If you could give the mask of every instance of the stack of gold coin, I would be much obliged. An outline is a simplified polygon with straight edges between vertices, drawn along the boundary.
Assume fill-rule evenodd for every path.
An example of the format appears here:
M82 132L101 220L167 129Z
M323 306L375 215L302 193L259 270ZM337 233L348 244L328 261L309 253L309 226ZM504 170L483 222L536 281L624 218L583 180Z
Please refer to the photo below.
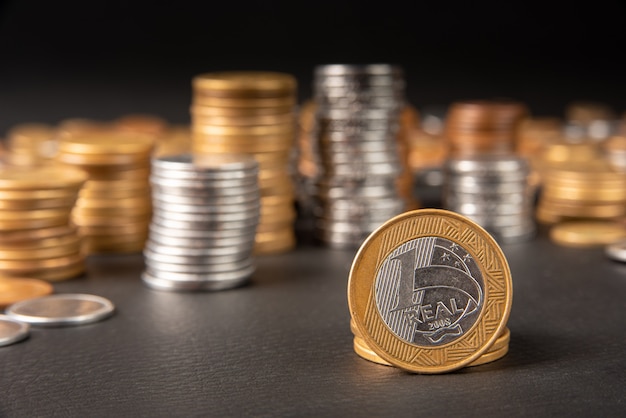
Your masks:
M289 167L295 136L296 79L290 75L270 72L224 72L202 74L193 78L192 133L192 151L198 154L243 154L253 155L259 163L259 183L261 190L261 216L256 235L255 253L262 254L283 252L292 249L295 245L294 223L296 215L294 204L295 191Z
M43 124L32 123L14 126L8 133L7 138L7 147L9 154L9 161L11 165L22 166L32 166L45 164L53 161L56 151L57 146L56 137L56 130L51 126Z
M449 109L446 122L445 134L450 146L450 157L465 157L488 153L510 153L515 151L519 126L527 112L523 104L515 102L481 101L454 103Z
M11 167L0 169L0 277L26 277L50 280L61 280L74 277L84 272L84 256L81 250L81 239L76 228L71 222L71 212L80 190L86 179L86 175L80 171L53 165L39 167Z
M619 135L613 136L608 139L602 143L603 149L607 158L613 167L617 170L621 172L626 172L626 134L624 135Z
M512 280L508 264L501 249L487 232L469 219L453 212L434 209L423 209L404 213L389 220L367 238L359 250L353 262L348 283L348 299L354 350L359 356L376 363L394 366L411 372L431 374L449 372L465 367L483 364L502 358L508 352L510 333L506 326L512 305Z
M142 250L148 234L148 228L151 216L151 200L149 180L150 168L150 158L154 142L153 137L121 132L116 130L67 134L60 139L57 158L61 163L79 168L88 174L88 179L81 191L72 215L74 223L79 227L84 240L84 247L87 253L103 253L138 252Z
M116 129L126 132L142 134L156 137L157 138L165 134L168 128L168 123L163 119L156 116L144 114L131 114L119 118L113 122Z
M405 201L407 210L419 208L419 203L414 194L414 176L410 165L411 149L411 135L419 126L419 114L416 108L410 104L406 104L400 113L399 120L399 127L397 137L398 152L400 156L401 164L403 170L396 180L396 185L400 195Z
M548 148L546 155L552 161L542 166L543 186L538 204L536 216L539 221L547 224L551 224L567 220L586 219L608 220L623 217L626 213L626 174L613 168L607 160L602 158L597 147L590 144L583 144L569 145L561 144Z

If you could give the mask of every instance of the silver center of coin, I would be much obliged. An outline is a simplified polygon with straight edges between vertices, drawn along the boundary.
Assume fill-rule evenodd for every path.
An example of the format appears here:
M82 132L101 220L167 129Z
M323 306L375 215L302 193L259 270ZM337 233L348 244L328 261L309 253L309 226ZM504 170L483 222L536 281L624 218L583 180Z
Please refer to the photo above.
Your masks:
M424 237L409 241L398 247L386 257L378 271L375 282L375 302L380 315L384 322L396 336L409 343L421 346L440 346L454 341L466 333L479 318L484 302L484 283L482 273L469 253L460 245L444 238L434 237Z

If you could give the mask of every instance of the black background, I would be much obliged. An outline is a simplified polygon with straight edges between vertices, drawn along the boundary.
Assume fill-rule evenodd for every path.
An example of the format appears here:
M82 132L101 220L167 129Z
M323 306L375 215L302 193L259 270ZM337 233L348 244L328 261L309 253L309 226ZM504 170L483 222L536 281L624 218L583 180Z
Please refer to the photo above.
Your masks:
M155 113L175 122L187 122L191 91L191 76L206 71L247 69L284 71L298 76L301 100L309 97L313 66L325 63L395 63L405 67L410 101L419 108L429 105L446 105L457 99L506 97L525 101L536 115L562 115L565 105L574 100L605 101L620 113L626 109L626 85L622 63L626 41L626 6L624 1L604 0L583 3L565 2L558 4L535 1L458 2L323 0L308 2L280 0L247 1L122 1L92 2L81 0L38 1L0 0L0 134L13 123L35 120L53 122L69 117L113 118L129 112Z

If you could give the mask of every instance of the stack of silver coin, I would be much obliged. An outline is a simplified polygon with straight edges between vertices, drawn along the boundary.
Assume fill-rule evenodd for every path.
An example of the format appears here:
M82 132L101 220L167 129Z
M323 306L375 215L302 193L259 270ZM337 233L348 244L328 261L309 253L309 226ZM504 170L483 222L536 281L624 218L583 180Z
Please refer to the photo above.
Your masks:
M529 184L528 178L530 170L526 160L517 156L509 155L485 155L480 156L448 160L445 166L445 184L443 198L444 207L468 217L476 222L493 235L495 239L501 243L519 242L531 239L534 235L536 230L533 216L534 190Z
M404 211L406 204L397 187L397 181L405 168L398 153L397 134L399 127L399 116L404 104L404 83L402 70L394 66L381 64L360 66L344 65L328 65L316 67L314 78L314 100L317 105L313 130L314 146L318 175L313 184L315 229L317 238L331 247L346 248L358 247L369 234L388 219Z
M233 155L205 156L185 154L152 159L151 179L153 206L153 214L148 240L144 252L146 268L141 279L150 287L167 290L217 290L235 287L244 284L254 272L255 267L252 255L260 212L260 193L258 183L258 163L250 156Z

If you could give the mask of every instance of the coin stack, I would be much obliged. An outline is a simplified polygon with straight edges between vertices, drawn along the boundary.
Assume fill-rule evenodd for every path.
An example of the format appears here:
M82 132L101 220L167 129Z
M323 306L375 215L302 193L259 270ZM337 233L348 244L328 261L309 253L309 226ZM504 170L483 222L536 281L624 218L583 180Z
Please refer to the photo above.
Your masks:
M258 164L251 156L222 154L218 156L184 154L153 159L151 181L153 188L154 215L150 227L149 238L144 252L146 269L142 277L147 286L168 290L217 290L235 287L246 282L255 269L252 254L260 212L260 192L258 184Z
M626 215L626 174L615 169L606 160L599 158L576 162L555 164L545 170L543 177L543 185L537 208L537 218L541 223L552 224L566 220L585 219L607 220L620 218Z
M626 172L626 135L616 135L607 139L603 144L603 149L607 159L615 169L621 172Z
M261 191L261 217L257 231L255 253L260 254L278 253L292 249L295 245L294 223L296 216L294 204L295 192L290 170L291 154L295 138L296 79L290 75L270 72L224 72L198 75L193 79L192 132L192 149L194 153L209 155L229 153L243 153L254 156L259 164L259 184Z
M72 214L73 221L79 228L84 240L84 247L88 254L95 253L115 253L138 252L142 250L147 236L151 213L151 204L149 178L150 168L150 157L153 147L153 137L110 130L89 133L64 135L60 140L57 158L61 163L82 169L88 174L88 179L81 191Z
M529 167L525 159L512 155L484 155L448 160L445 167L446 179L443 198L445 208L469 217L491 233L501 243L524 241L533 237L536 229L533 218L534 190L528 183Z
M511 153L515 152L517 140L518 127L527 113L525 106L517 102L495 101L470 101L454 103L449 109L446 121L445 134L450 146L449 150L451 158L463 157L491 153Z
M403 213L387 221L367 238L355 256L350 272L348 284L348 302L350 311L354 350L359 356L376 363L390 365L415 373L442 373L490 362L503 357L508 351L510 332L506 326L512 303L512 281L510 269L502 251L491 235L471 220L457 213L435 209L423 209Z
M397 137L400 113L404 105L404 82L401 68L384 64L360 66L346 65L328 65L316 67L314 78L314 99L317 105L314 133L314 146L319 173L315 183L314 197L316 202L314 209L316 237L329 246L351 248L358 247L366 236L386 220L406 209L406 190L399 190L401 176L408 171L405 158L400 157Z
M0 170L0 276L17 278L26 277L56 281L75 277L85 271L84 256L81 250L81 238L76 227L71 223L71 212L80 190L86 179L86 175L80 171L52 165L38 167L8 167Z

